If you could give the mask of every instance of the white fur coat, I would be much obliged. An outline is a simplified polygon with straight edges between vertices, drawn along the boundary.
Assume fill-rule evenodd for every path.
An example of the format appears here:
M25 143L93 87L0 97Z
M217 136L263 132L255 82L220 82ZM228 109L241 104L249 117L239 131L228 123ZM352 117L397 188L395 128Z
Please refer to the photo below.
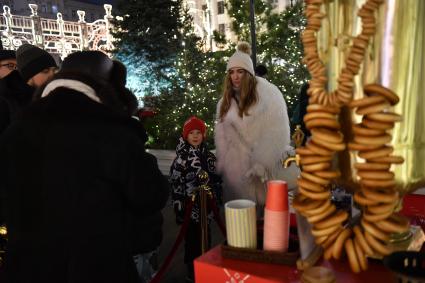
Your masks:
M263 78L257 77L257 84L258 102L248 110L249 116L239 117L237 103L233 98L229 110L222 121L218 120L215 127L215 140L217 160L217 172L223 177L223 195L225 201L242 198L252 200L261 205L265 203L265 181L276 179L286 180L290 189L296 187L296 179L299 173L298 167L293 165L287 169L282 168L281 160L288 156L288 152L293 150L290 144L290 127L286 104L281 93L277 87ZM219 111L222 99L217 104L217 117L219 117Z

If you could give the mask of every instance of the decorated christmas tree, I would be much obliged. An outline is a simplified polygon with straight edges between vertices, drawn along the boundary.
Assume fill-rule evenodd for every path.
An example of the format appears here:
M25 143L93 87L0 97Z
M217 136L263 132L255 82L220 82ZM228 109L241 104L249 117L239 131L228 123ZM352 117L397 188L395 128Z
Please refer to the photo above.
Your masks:
M205 41L194 34L193 21L187 10L179 6L179 26L178 44L169 51L174 64L163 64L161 60L152 62L162 71L162 77L145 80L143 103L145 107L150 107L156 111L156 115L145 122L150 138L148 145L153 148L174 149L185 120L191 116L195 115L206 121L208 129L208 142L210 147L214 147L212 138L215 119L216 104L222 93L222 86L228 57L235 51L235 42L231 43L220 40L220 44L224 50L214 52L205 50ZM256 1L257 62L265 65L268 70L267 79L279 87L283 94L288 106L290 116L296 103L300 86L307 80L307 70L301 65L302 49L300 34L305 24L302 4L298 3L294 6L281 13L272 12L271 6L263 1ZM228 12L233 21L232 28L239 40L250 41L249 7L248 1L231 0L227 3ZM149 75L149 66L142 68L141 62L149 62L145 57L145 61L138 61L134 71L147 72L145 76ZM123 46L127 42L123 36ZM143 50L136 46L133 50ZM220 37L219 33L215 32L216 37ZM135 40L132 44L138 44ZM135 61L131 59L130 63Z
M127 66L129 78L129 87L139 95L158 92L161 87L168 84L170 73L173 72L173 66L180 48L182 23L180 17L181 0L131 0L127 1L119 1L116 10L117 17L113 22L114 27L113 34L115 40L114 44L116 48L114 56L121 61Z
M156 148L162 148L167 149L174 148L181 133L183 124L190 116L194 115L202 119L206 122L208 131L207 141L210 146L213 146L213 131L216 105L221 94L222 80L223 82L226 60L229 55L229 51L221 51L217 52L203 51L205 42L194 34L193 26L193 20L186 10L182 9L182 42L175 62L173 75L170 78L170 86L161 89L160 95L146 95L143 100L146 107L154 108L157 112L155 116L147 121L145 126L149 133L150 137L149 146Z

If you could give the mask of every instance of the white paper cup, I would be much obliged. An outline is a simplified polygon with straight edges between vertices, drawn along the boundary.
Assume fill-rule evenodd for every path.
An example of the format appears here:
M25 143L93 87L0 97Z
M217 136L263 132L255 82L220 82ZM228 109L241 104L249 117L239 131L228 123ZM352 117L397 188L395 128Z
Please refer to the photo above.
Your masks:
M227 230L227 242L229 246L241 248L250 248L257 249L257 238L256 215L256 205L254 201L242 199L237 200L230 201L225 204L226 232Z

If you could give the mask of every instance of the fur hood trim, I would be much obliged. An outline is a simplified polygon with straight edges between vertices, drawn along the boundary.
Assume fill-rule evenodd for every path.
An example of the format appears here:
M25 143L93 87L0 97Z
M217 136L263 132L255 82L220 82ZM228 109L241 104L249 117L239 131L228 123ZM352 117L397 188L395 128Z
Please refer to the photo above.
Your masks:
M56 89L61 87L71 89L84 94L88 97L94 101L98 103L102 103L101 102L94 89L88 85L80 81L68 79L56 79L47 84L42 93L41 97L45 97L50 94L50 93Z

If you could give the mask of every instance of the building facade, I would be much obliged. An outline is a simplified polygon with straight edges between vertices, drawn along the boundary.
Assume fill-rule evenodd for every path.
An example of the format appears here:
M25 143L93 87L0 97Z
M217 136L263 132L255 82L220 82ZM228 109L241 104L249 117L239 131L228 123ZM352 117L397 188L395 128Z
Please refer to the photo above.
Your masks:
M38 7L38 15L43 18L57 19L56 18L59 11L65 21L78 21L79 17L77 11L81 10L85 11L85 20L88 22L93 22L98 19L102 19L105 13L103 4L111 4L112 1L101 1L102 5L98 5L96 1L87 0L83 1L71 0L0 0L0 7L6 6L10 7L10 12L15 15L28 16L31 12L28 4L36 4Z
M77 20L71 21L63 19L66 17L60 12L54 13L54 18L45 16L52 14L55 9L40 12L40 7L32 0L25 15L14 14L25 9L21 6L14 5L19 1L12 3L15 13L12 12L12 7L5 5L2 7L4 12L0 14L0 33L2 48L16 50L24 43L29 43L40 47L61 59L65 58L69 54L77 51L86 50L99 50L107 53L113 50L113 39L111 33L112 6L108 4L101 5L102 13L97 20L90 21L90 13L88 22L86 19L87 12L80 8L84 6L72 6L72 1L65 3L70 5L65 11L72 12L74 7L79 9L76 12L77 16ZM44 3L49 3L51 9L52 2L42 1ZM54 5L59 4L58 0Z
M231 30L231 20L225 7L226 0L184 0L183 3L185 4L193 18L195 33L202 38L206 39L207 47L209 49L216 50L220 48L213 42L213 32L216 31L224 35L227 39L232 41L236 40L234 35ZM298 0L268 0L272 5L276 12L281 12L294 2L294 3Z

